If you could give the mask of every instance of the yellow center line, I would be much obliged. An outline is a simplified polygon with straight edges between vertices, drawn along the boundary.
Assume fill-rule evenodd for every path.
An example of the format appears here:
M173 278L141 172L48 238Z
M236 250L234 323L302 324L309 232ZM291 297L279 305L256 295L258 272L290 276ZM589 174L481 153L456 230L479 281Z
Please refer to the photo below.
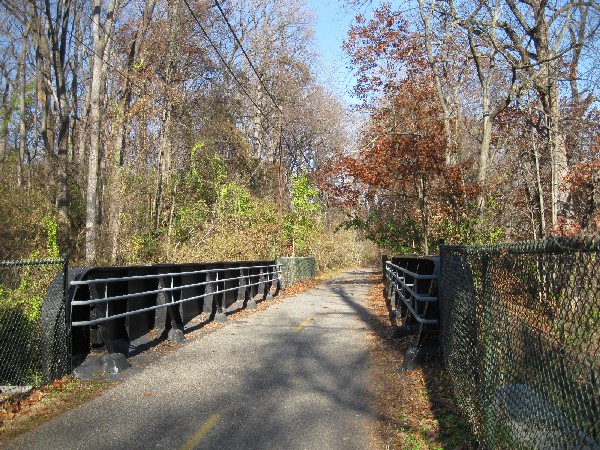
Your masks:
M294 329L294 333L296 333L300 331L306 326L310 324L310 322L314 320L313 317L309 317L306 319Z
M180 450L193 450L198 446L208 433L215 425L220 419L220 414L215 414L210 417L208 421L203 424L199 429L194 436L183 445Z

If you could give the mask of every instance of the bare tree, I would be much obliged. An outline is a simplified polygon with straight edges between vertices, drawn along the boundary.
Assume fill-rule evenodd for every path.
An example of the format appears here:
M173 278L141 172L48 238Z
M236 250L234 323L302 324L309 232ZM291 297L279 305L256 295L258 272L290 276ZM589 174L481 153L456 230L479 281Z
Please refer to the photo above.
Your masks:
M564 181L569 169L565 131L561 106L561 94L560 80L565 77L562 72L563 61L571 59L571 64L576 64L579 59L578 49L584 40L595 39L597 26L591 26L587 18L588 14L599 12L596 2L584 2L576 0L553 3L545 0L526 1L522 0L496 0L495 3L484 1L480 3L482 8L490 12L487 18L473 19L473 25L476 33L485 37L496 52L503 58L522 80L523 85L531 88L535 93L545 120L544 126L547 139L547 151L550 157L551 173L551 226L557 226L559 215L564 215L569 208L568 191L565 187ZM579 36L575 44L568 39L570 32L572 36Z
M26 90L27 79L26 60L28 52L28 40L30 29L30 25L29 24L24 27L21 40L21 51L18 64L19 86L19 149L18 153L19 157L18 166L18 184L22 187L24 183L23 165L27 151L26 144L27 146L26 105ZM31 178L29 175L28 180L28 187L31 188Z
M93 46L94 50L90 99L90 148L88 158L88 174L86 204L86 264L93 265L96 261L96 237L97 233L96 226L98 211L98 177L99 171L102 122L101 109L101 96L105 79L105 67L109 56L107 50L114 31L115 21L119 5L119 0L109 0L105 8L103 0L95 0L92 19L93 23Z
M108 184L111 197L109 204L109 231L111 252L109 257L112 264L116 263L119 257L119 249L121 222L123 187L123 169L126 164L127 134L130 122L130 110L133 97L134 85L133 79L136 73L136 67L142 67L141 57L143 45L156 5L156 0L146 0L133 40L128 50L123 71L124 75L123 84L119 95L116 100L118 114L116 118L116 123L113 124L114 132L110 162Z
M497 23L501 10L501 3L497 1L486 8L479 3L463 2L458 7L453 0L449 0L438 13L443 15L447 14L458 25L459 29L465 30L472 63L481 91L479 98L481 102L481 121L480 142L478 156L477 181L479 188L479 193L477 197L477 208L480 216L484 214L487 189L487 174L489 169L490 149L493 125L496 117L513 102L521 87L516 68L502 63L499 57L499 52L492 43L498 36ZM490 23L490 40L486 39L486 35L482 35L477 25L484 19ZM466 9L472 5L472 10ZM446 4L449 9L445 11Z

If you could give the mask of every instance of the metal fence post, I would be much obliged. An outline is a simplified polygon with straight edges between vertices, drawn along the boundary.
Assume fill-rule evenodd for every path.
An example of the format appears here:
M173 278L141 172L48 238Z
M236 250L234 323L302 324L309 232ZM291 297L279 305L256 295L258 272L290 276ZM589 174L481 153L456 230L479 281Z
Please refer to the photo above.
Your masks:
M68 291L68 279L69 263L68 256L65 252L62 256L63 262L63 301L65 313L65 322L67 353L67 368L69 375L73 370L72 338L71 325L71 300Z
M495 386L493 382L494 374L493 360L494 356L494 341L492 337L493 328L491 284L490 265L490 259L488 254L484 254L482 258L482 297L483 325L483 351L484 355L483 362L483 384L484 382L483 396L485 412L485 442L488 449L494 448L494 395Z

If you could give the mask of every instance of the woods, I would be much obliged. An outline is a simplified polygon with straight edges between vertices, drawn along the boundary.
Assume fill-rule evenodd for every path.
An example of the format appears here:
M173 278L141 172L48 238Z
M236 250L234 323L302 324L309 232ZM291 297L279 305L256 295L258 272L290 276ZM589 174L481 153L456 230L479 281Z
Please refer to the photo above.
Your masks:
M86 265L234 259L272 258L278 255L314 253L313 247L331 247L339 210L322 208L323 198L316 185L323 163L334 151L347 145L344 105L316 79L318 67L312 47L312 14L301 1L254 0L231 2L136 0L57 0L20 2L8 0L0 2L3 101L2 106L2 184L0 248L3 260L41 256L50 238L75 261ZM343 250L330 258L357 259L365 246L355 232L345 233L343 241L357 250ZM57 237L49 238L51 223L58 225Z
M356 80L354 95L361 105L353 113L342 97L324 83L314 39L314 14L303 0L170 1L162 0L0 0L0 258L13 259L68 253L72 260L85 265L272 258L278 255L317 254L323 267L361 263L376 256L376 247L392 252L430 253L442 238L455 243L482 243L598 232L600 227L600 142L598 138L598 32L600 6L595 2L572 0L421 0L377 5L373 14L356 16L343 47Z
M597 114L597 49L600 6L596 2L560 1L488 1L420 0L405 12L384 3L371 18L358 17L345 45L359 79L355 91L369 117L357 155L347 156L335 170L344 173L345 188L337 190L339 202L355 209L349 225L365 229L376 242L402 252L430 252L433 239L443 238L451 242L480 243L598 232L600 224L600 199L597 194L599 150Z

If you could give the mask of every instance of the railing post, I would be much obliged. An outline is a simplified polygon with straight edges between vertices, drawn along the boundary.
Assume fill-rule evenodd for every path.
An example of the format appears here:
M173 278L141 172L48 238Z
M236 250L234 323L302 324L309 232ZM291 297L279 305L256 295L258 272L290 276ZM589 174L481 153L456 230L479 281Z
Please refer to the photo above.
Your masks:
M73 369L72 339L71 314L71 299L68 291L69 287L68 273L69 271L69 262L67 253L63 253L62 258L64 262L63 265L63 302L65 314L65 327L67 351L67 374L72 373Z
M175 295L175 276L170 274L170 294L169 296L171 305L167 306L170 322L170 328L168 332L168 339L173 342L180 343L184 341L183 322L179 309L179 305L174 303L176 302ZM164 278L160 277L159 283L164 283ZM180 297L182 291L178 291Z
M242 276L240 283L245 283L244 292L244 299L246 303L246 308L251 309L257 309L257 304L255 298L251 295L252 291L252 283L250 275L251 269L242 269L240 276ZM247 271L245 275L243 274L244 270Z
M215 310L214 321L218 323L222 323L227 321L227 317L224 311L223 305L224 299L224 295L221 291L219 284L219 271L210 272L209 276L212 282L207 285L207 289L210 288L213 293L213 303Z
M483 364L483 399L485 411L485 443L488 448L494 448L494 412L495 404L494 400L495 392L494 373L494 339L492 335L493 331L493 317L492 304L490 258L488 254L484 254L482 258L482 301L483 323L483 353L484 357Z
M46 383L71 372L70 324L69 303L67 292L68 280L68 261L66 255L62 255L62 260L55 263L62 262L62 266L48 287L43 299L41 314L41 358L42 380Z
M268 270L270 270L266 267L261 267L258 274L256 275L258 284L257 289L257 293L255 296L255 301L262 300L266 300L268 292L267 286Z

